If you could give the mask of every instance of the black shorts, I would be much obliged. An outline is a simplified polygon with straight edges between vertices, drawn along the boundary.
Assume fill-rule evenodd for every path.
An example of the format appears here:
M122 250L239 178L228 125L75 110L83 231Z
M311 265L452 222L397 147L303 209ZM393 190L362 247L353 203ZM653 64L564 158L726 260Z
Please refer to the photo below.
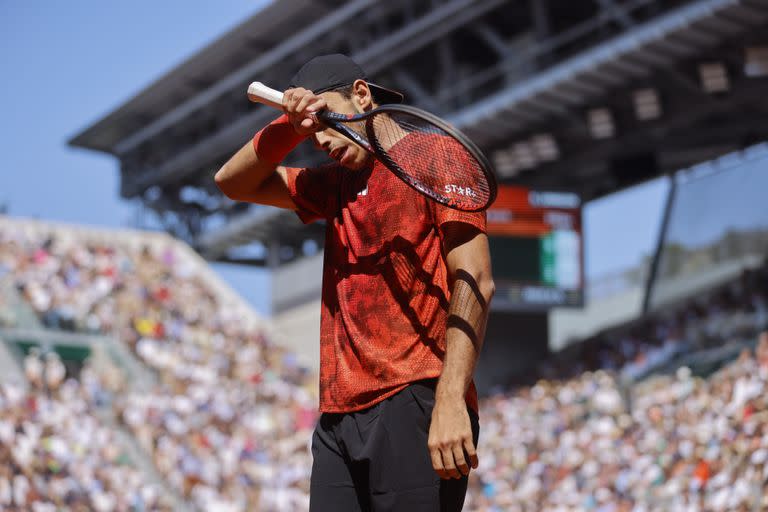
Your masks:
M435 380L416 382L395 395L363 411L342 414L326 413L321 415L314 433L312 443L313 462L310 495L310 512L382 511L431 512L444 511L457 512L462 509L467 488L467 478L441 480L433 469L427 443L435 392ZM477 414L469 409L475 447L478 441L479 427Z

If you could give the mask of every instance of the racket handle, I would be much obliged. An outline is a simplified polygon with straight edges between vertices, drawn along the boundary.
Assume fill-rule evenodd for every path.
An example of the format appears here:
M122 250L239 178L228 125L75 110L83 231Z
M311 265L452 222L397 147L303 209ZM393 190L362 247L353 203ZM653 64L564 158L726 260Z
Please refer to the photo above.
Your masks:
M248 88L247 94L250 101L267 105L276 109L282 110L283 93L267 86L260 82L252 82Z

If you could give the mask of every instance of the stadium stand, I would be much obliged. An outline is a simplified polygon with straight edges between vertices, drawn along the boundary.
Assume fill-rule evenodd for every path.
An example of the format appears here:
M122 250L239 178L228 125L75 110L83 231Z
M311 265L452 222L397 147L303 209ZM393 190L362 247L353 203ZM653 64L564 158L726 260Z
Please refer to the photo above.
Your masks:
M147 479L132 463L132 457L120 446L115 429L99 418L97 406L107 392L90 368L84 368L78 381L71 379L64 381L64 367L51 352L44 360L34 353L25 359L25 368L30 387L26 390L16 383L6 381L0 384L0 460L5 461L0 467L0 509L10 511L52 512L59 510L85 511L140 510L174 510L158 484Z
M306 485L310 464L307 442L316 414L313 376L297 364L295 356L270 341L267 326L224 286L211 280L211 271L203 261L190 255L181 244L166 236L134 232L109 233L5 219L0 226L0 263L46 328L114 336L133 350L134 354L158 376L159 384L147 392L138 392L129 385L102 398L101 402L137 440L175 491L202 510L242 510L258 504L258 510L292 510L306 508ZM33 380L37 363L28 357Z
M733 280L723 282L693 297L678 300L653 313L605 330L595 335L572 344L557 352L527 373L515 377L508 385L531 384L539 377L559 379L576 376L584 372L602 369L615 372L622 382L632 382L665 367L674 368L683 364L737 354L747 341L768 327L768 262L754 268L746 268Z
M306 511L311 460L308 444L315 417L314 377L297 363L295 355L275 344L265 323L252 314L242 327L230 312L246 307L209 280L198 259L186 257L182 243L161 235L135 232L97 232L63 226L2 218L0 224L0 282L21 294L45 327L79 336L115 337L157 376L157 383L142 391L99 349L81 366L64 365L51 350L44 355L31 346L23 361L26 390L18 383L4 381L0 395L0 429L2 456L12 462L0 472L0 503L6 510L184 510L184 503L197 510ZM763 483L768 476L768 420L765 387L768 380L768 333L759 334L768 327L768 263L697 296L575 344L556 354L530 374L482 400L481 465L472 475L466 509L479 512L536 511L758 510L768 505ZM5 294L0 309L10 326L15 323L12 294ZM155 472L141 465L144 457Z
M519 386L513 391L503 390L483 402L481 416L485 422L478 452L486 456L471 483L470 509L484 512L549 510L556 511L586 510L617 511L683 510L688 511L765 510L768 505L768 491L764 484L768 476L768 421L766 395L768 380L768 261L759 268L745 270L740 277L688 302L570 347L540 367L537 383ZM718 369L737 354L739 359Z
M143 212L212 260L264 265L288 277L273 298L293 334L307 334L319 285L298 272L307 241L322 248L323 228L301 228L294 214L224 200L209 177L273 112L251 106L242 94L252 78L282 85L310 55L339 51L352 53L377 82L403 89L413 103L445 117L467 133L492 158L502 180L535 189L575 192L585 202L675 171L672 188L658 249L641 281L654 290L635 288L621 301L588 304L591 319L574 310L569 331L551 329L549 339L573 344L537 364L544 357L545 313L498 316L501 336L485 347L513 347L496 359L504 376L515 362L531 371L506 382L482 402L480 468L471 476L467 511L583 511L615 512L768 510L765 492L768 434L764 390L768 374L768 334L757 340L768 318L767 267L758 261L738 279L746 255L727 248L741 248L761 259L768 252L762 238L749 233L722 233L733 240L704 251L686 237L696 224L737 226L762 211L765 147L743 152L754 168L692 183L696 169L680 170L765 140L766 106L766 29L768 0L569 0L323 1L272 2L72 138L69 145L112 154L120 164L120 196L141 202ZM101 232L32 223L8 227L0 216L0 275L4 264L28 305L0 320L12 324L38 323L39 338L58 348L64 330L96 347L113 340L158 379L140 392L133 376L99 401L133 439L181 499L202 510L306 510L310 462L307 445L314 416L311 378L290 353L275 346L276 336L245 307L218 284L207 265L185 245L156 234ZM317 162L307 144L295 153L295 163ZM641 301L656 312L627 323ZM19 326L9 325L0 334L20 336Z
M695 377L684 367L673 377L656 377L637 389L632 409L624 409L616 380L606 371L590 372L564 382L543 381L509 395L499 395L485 402L482 412L486 426L480 450L487 458L477 471L479 478L472 480L471 509L480 511L661 510L765 510L768 499L763 483L768 475L768 423L765 412L765 390L768 368L765 351L768 340L763 339L757 360L749 352L707 380Z

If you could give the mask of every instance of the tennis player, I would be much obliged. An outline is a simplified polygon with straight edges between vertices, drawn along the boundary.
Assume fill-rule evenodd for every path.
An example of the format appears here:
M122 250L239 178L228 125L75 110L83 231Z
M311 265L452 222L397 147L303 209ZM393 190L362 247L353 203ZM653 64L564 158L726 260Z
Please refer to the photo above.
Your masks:
M231 199L293 209L304 223L325 219L326 233L322 292L320 355L320 418L312 439L313 464L310 488L311 511L461 511L471 468L476 468L478 434L477 397L472 377L484 335L489 301L493 293L485 214L460 212L440 205L417 193L355 143L318 123L313 114L326 108L339 113L358 114L382 104L402 102L402 94L368 82L362 69L348 57L338 54L314 57L297 72L284 96L283 115L262 129L215 174L216 184ZM317 168L290 168L279 165L289 152L307 137L335 163Z

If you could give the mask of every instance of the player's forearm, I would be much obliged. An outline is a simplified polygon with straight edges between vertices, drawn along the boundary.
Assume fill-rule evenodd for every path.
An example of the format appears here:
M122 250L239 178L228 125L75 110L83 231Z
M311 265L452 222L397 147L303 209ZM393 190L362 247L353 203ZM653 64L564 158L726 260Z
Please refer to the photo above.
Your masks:
M285 158L307 136L297 133L287 116L283 115L274 120L257 133L252 140L245 144L215 175L215 181L224 194L233 199L290 208L294 206L285 186L284 168L278 166Z
M454 284L450 304L446 336L446 352L443 369L438 384L436 394L437 400L463 400L471 381L484 338L490 300L494 292L494 285L490 275L483 273L471 274L465 271L458 271Z

